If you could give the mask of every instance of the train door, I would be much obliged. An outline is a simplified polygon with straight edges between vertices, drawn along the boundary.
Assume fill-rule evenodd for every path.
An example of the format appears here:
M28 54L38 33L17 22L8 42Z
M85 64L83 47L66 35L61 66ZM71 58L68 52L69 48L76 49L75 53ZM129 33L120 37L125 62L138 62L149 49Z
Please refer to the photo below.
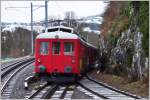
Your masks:
M76 50L75 46L75 42L71 41L64 41L63 43L64 45L63 46L63 50L64 58L63 56L64 60L64 72L67 73L71 73L75 71L74 67L75 68L76 61L75 54L75 48Z
M51 60L51 52L50 51L51 47L50 40L40 40L39 43L39 50L36 52L40 52L39 53L38 61L40 65L41 64L46 67L46 71L49 72L51 63L50 58ZM41 70L42 70L42 69L41 68Z
M63 68L62 70L63 61L62 54L62 50L61 46L62 48L62 43L59 41L53 40L52 43L52 68L53 66L52 71L57 73L62 72Z

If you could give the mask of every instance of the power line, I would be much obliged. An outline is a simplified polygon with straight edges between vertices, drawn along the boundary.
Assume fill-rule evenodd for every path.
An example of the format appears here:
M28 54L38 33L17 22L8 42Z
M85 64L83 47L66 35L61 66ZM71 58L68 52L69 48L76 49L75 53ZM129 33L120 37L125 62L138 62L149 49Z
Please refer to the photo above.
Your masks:
M33 55L33 9L35 11L36 10L40 8L40 7L44 7L44 5L34 5L33 6L32 1L30 7L29 6L25 7L20 7L22 6L18 7L20 6L16 7L6 7L5 10L12 9L25 8L30 8L31 10L31 52ZM33 7L38 7L34 9L33 8Z
M25 8L32 8L29 6L25 6L27 7L23 6L25 7L19 6L17 7L5 7L5 10L12 9ZM43 5L33 5L33 8L36 7L38 8L33 9L33 11L38 9L42 7L46 7Z

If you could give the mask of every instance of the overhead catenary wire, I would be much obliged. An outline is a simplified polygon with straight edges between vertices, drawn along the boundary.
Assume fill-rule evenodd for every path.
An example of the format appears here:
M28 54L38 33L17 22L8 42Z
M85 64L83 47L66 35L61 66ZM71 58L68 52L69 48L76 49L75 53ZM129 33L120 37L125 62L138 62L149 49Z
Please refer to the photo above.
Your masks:
M28 6L23 6L25 7L21 6L15 7L16 6L12 7L6 7L5 10L12 9L25 8L30 8L31 10L31 25L30 23L31 27L31 53L32 55L34 51L33 50L33 41L34 43L33 38L33 11L34 11L40 8L41 7L46 7L43 5L34 5L33 6L32 1L30 7ZM33 8L33 7L38 7L34 9Z

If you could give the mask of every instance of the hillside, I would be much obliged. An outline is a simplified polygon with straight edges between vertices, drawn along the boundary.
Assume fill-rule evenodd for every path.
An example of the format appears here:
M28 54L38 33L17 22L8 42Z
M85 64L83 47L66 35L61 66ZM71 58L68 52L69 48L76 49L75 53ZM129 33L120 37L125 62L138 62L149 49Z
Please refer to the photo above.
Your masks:
M99 56L99 63L100 65L98 69L102 72L103 70L104 74L99 75L95 76L102 81L103 81L116 87L125 90L135 93L139 95L148 97L149 71L149 56L148 58L149 52L149 20L149 1L110 1L104 14L103 15L103 21L101 27L101 33L99 36L99 41L100 39L99 46L100 53ZM107 80L112 78L112 81ZM107 77L107 79L103 78L101 77ZM125 82L121 80L126 80L126 84ZM140 94L141 91L146 91L141 93Z
M139 83L144 85L144 84L148 84L149 76L149 70L148 72L149 64L149 56L148 58L149 50L148 48L149 44L149 1L110 1L110 2L103 16L103 21L101 27L101 34L99 35L100 39L99 46L100 44L100 48L99 63L101 64L101 68L99 69L104 69L107 74L117 75L116 76L124 78L128 83L136 82L140 81ZM148 86L148 85L145 86L147 87L141 87L147 91L145 95L149 94L147 90ZM142 81L145 80L147 81ZM135 86L134 89L136 88Z

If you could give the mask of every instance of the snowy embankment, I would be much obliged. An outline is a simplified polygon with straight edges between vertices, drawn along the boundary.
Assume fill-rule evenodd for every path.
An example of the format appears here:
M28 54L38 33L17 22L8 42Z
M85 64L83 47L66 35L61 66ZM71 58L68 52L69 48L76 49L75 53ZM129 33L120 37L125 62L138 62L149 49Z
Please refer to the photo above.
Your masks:
M88 24L86 28L85 26L83 29L83 31L91 33L100 34L101 33L100 30L100 26L102 22L102 20L103 20L101 16L91 16L89 17L85 18L79 22L82 23Z
M31 26L29 25L22 25L16 24L18 25L13 24L15 25L11 24L6 26L2 29L2 32L9 31L9 32L13 32L17 29L16 28L22 27L21 28L29 30L31 30ZM43 32L41 31L45 28L43 26L37 25L35 26L33 26L33 30L39 32L37 33Z

